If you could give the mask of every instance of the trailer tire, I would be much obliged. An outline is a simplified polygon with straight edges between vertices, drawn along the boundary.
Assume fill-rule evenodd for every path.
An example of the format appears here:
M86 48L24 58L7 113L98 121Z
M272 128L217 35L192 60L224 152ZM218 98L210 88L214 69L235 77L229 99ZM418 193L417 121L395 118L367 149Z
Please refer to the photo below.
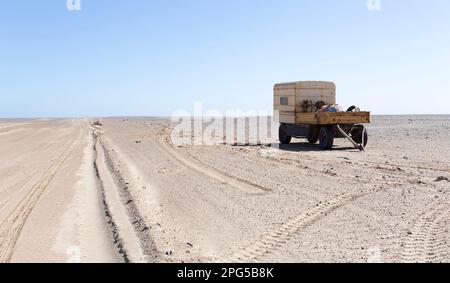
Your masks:
M334 143L334 134L333 127L331 126L322 126L320 130L319 138L320 146L323 149L327 150L331 149Z
M292 137L288 136L287 132L287 128L286 124L281 124L279 128L279 140L281 144L289 144L291 141Z
M362 139L363 135L361 131L359 130L353 130L352 133L352 138L356 143L360 144L362 143ZM366 129L364 132L364 145L362 146L366 147L368 143L368 133Z

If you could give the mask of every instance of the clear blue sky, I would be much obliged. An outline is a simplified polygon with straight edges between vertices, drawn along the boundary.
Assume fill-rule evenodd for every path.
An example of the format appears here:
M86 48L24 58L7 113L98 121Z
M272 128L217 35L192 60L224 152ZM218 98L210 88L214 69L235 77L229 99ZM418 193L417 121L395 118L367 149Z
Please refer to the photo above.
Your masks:
M356 104L377 114L438 113L450 113L450 0L381 0L382 10L378 12L368 11L365 0L133 0L124 1L81 0L82 11L68 12L65 0L16 0L2 2L0 6L0 117L37 117L133 115L142 116L167 115L178 109L192 110L194 101L202 101L206 109L272 110L272 85L277 82L301 80L333 80L338 86L338 102L344 106Z

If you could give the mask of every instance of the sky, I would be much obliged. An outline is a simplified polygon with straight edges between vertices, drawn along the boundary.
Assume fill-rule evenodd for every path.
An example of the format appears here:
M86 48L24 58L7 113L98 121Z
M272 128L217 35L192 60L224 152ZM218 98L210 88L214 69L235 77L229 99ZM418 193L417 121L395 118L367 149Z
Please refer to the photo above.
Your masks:
M202 102L204 110L272 111L274 83L307 80L322 80L335 82L337 86L337 102L344 107L356 105L375 114L450 114L450 0L371 0L381 4L381 9L368 8L367 0L132 0L125 1L80 0L81 10L68 10L66 0L4 0L0 6L0 117L7 118L23 117L167 116L178 110L193 112L195 102Z

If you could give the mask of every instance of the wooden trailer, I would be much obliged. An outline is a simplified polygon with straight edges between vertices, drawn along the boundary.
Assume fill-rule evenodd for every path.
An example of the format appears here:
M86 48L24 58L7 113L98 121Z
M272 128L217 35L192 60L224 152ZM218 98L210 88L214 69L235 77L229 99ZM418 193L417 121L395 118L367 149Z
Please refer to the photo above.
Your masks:
M368 136L364 124L370 122L370 112L364 112L353 106L343 112L336 103L336 88L335 84L331 82L315 81L298 82L277 84L274 87L274 106L275 114L278 115L280 124L279 133L279 139L281 144L289 144L292 137L299 138L305 138L312 144L319 142L322 149L331 149L334 142L334 138L346 138L350 140L356 148L363 150L368 141Z

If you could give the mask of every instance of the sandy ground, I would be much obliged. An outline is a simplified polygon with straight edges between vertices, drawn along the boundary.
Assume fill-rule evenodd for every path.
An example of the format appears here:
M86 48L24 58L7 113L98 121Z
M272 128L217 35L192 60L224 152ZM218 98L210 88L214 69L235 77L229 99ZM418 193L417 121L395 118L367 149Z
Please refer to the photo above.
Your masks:
M112 245L111 236L105 225L103 208L96 185L94 171L90 170L92 158L88 149L92 139L89 130L88 120L33 120L13 123L0 123L0 257L0 262L98 262L115 262L120 260Z
M351 149L349 141L337 140L333 151L324 151L301 140L294 140L292 145L276 148L265 145L173 145L170 136L174 124L162 119L102 119L103 126L93 126L86 120L0 121L0 260L18 262L26 261L175 262L450 262L450 182L444 178L450 179L450 116L387 116L374 118L374 123L369 126L369 144L365 153ZM198 133L187 133L195 138Z

